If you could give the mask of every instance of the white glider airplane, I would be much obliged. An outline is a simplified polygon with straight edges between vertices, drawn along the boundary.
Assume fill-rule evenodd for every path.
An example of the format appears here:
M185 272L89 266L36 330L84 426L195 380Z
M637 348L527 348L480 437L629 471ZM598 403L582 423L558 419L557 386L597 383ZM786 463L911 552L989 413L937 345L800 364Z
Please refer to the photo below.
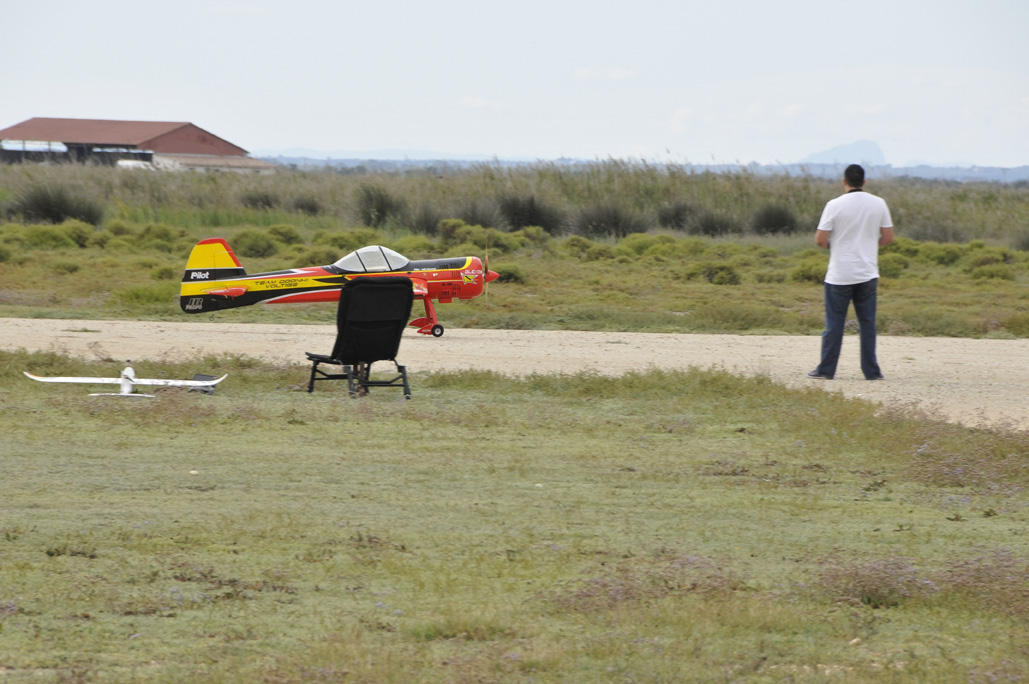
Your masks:
M24 374L31 379L44 382L93 384L120 384L120 393L93 393L89 396L113 396L146 397L152 398L156 395L135 392L135 386L163 386L186 387L203 389L212 388L227 377L227 374L215 379L207 380L182 380L137 378L131 366L126 366L119 378L81 377L42 377L25 372Z

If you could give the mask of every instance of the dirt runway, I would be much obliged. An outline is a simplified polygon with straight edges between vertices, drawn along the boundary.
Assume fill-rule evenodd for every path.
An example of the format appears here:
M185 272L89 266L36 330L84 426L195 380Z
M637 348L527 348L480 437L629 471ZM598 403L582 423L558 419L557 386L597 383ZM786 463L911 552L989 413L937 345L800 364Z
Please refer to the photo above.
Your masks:
M411 372L476 368L516 375L589 371L613 375L650 368L716 367L746 374L761 374L790 386L813 386L890 405L916 403L949 420L971 424L1005 423L1029 430L1029 339L1009 340L880 336L878 353L886 381L868 382L860 375L857 336L846 336L837 377L831 381L810 380L804 375L816 365L820 341L817 336L718 335L459 329L449 327L442 338L419 335L412 329L406 333L398 358ZM334 326L257 324L32 319L0 319L0 349L51 350L87 358L133 359L138 369L146 359L187 359L212 354L235 353L284 364L304 364L304 351L329 353L335 337Z

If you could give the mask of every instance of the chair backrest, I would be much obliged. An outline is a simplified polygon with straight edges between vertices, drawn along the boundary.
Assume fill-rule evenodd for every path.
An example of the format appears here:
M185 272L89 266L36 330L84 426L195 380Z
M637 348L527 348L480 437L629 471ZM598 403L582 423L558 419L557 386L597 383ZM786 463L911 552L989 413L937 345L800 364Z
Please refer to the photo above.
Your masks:
M337 315L337 338L331 357L347 365L385 360L395 361L403 332L409 320L414 296L412 281L405 277L382 276L355 278L345 283L342 289Z

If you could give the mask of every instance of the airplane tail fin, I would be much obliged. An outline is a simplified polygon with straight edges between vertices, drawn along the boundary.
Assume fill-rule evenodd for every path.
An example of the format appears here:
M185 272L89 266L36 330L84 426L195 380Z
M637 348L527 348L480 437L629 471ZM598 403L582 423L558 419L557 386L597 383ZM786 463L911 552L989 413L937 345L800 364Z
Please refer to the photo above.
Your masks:
M180 306L185 313L198 313L222 309L240 305L232 301L235 297L225 297L225 293L238 294L229 290L217 290L216 281L245 277L247 273L224 238L211 238L200 241L193 249L187 262L180 289Z

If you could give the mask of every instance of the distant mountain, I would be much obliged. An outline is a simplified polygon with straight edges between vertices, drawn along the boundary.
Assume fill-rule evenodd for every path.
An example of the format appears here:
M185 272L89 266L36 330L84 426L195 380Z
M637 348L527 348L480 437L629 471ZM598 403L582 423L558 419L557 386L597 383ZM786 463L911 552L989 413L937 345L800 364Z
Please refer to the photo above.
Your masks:
M862 140L846 145L837 146L825 151L813 154L801 160L799 164L841 164L848 165L852 163L857 163L866 166L885 166L887 162L884 154L875 141Z

